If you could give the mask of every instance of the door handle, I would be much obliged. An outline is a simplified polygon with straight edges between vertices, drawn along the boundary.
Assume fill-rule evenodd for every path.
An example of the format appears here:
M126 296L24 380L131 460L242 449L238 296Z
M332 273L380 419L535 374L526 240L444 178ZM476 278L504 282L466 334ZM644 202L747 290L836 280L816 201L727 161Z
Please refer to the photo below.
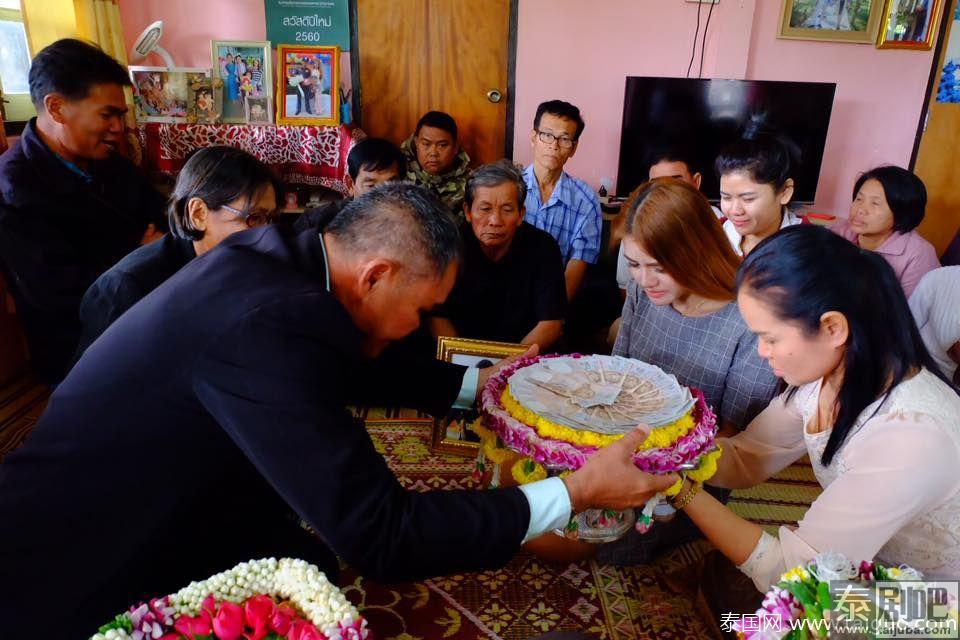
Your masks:
M503 95L498 89L492 89L487 92L486 96L491 103L499 103L502 99Z

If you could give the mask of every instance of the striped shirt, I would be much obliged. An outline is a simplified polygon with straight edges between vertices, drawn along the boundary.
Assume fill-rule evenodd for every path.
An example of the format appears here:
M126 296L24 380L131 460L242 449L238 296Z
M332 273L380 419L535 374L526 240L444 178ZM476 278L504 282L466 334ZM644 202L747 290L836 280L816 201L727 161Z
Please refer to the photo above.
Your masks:
M559 244L565 265L574 259L593 264L597 262L600 250L602 223L599 200L587 184L563 172L560 177L547 204L541 202L539 187L532 164L525 169L523 174L528 190L525 202L525 221L553 236Z

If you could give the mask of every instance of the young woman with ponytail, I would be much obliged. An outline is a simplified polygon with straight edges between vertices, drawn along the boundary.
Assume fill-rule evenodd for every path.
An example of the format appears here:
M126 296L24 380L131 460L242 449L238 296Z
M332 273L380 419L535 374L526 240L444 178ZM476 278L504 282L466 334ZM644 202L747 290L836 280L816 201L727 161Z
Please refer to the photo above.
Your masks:
M926 349L893 270L880 255L859 248L824 229L807 225L787 228L756 246L737 273L738 303L745 322L759 338L759 353L789 386L742 433L719 441L725 450L710 484L731 489L757 486L807 453L824 490L795 528L781 527L778 539L736 515L688 479L674 501L715 546L765 591L786 569L809 561L822 551L839 551L855 562L876 557L892 565L906 563L923 572L928 579L953 578L960 574L960 453L960 395L940 371Z

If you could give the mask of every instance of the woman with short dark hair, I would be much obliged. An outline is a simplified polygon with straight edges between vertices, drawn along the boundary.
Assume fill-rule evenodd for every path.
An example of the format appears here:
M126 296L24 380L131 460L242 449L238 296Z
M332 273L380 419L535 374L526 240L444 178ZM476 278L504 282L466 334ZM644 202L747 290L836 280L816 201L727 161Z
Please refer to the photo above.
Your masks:
M897 166L880 166L861 175L854 185L852 203L849 218L831 227L834 232L849 240L861 248L879 253L892 267L908 299L925 273L940 267L935 248L914 230L924 218L927 195L925 187L919 177L907 170Z
M86 292L80 305L81 336L75 360L124 312L170 277L193 258L209 251L231 234L270 222L280 205L281 187L269 168L247 152L232 147L215 146L201 149L192 155L179 174L167 210L170 232L161 239L133 251L97 279Z
M718 441L724 450L711 485L733 489L754 487L807 454L823 491L795 528L781 527L777 538L730 511L688 478L672 503L684 511L714 545L765 591L787 569L810 562L820 552L838 551L855 562L877 558L895 566L905 563L923 572L928 579L954 579L960 572L960 492L960 397L929 355L891 268L877 253L861 250L824 229L806 224L785 229L755 247L737 273L738 305L748 327L759 337L759 353L789 386L740 435Z

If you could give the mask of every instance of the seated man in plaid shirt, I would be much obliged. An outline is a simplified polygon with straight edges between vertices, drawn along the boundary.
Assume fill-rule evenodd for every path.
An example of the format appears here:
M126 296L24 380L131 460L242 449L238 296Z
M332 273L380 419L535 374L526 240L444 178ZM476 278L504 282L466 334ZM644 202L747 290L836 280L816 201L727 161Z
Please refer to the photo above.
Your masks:
M551 234L559 244L564 261L567 299L572 301L583 280L588 264L596 263L599 256L601 237L601 217L599 201L588 184L563 172L564 165L575 153L578 140L584 128L584 122L577 107L564 101L552 100L540 104L536 112L531 139L534 155L533 163L524 170L524 179L528 188L525 204L527 222Z

